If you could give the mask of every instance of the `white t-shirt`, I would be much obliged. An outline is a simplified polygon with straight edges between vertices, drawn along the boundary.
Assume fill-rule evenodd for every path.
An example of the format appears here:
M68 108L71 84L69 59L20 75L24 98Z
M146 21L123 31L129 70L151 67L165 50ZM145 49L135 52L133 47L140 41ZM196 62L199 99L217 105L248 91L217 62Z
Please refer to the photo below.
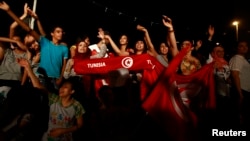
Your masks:
M248 62L243 56L239 55L234 55L230 60L229 62L230 70L235 71L239 71L240 82L241 88L242 89L246 91L250 92L250 64Z

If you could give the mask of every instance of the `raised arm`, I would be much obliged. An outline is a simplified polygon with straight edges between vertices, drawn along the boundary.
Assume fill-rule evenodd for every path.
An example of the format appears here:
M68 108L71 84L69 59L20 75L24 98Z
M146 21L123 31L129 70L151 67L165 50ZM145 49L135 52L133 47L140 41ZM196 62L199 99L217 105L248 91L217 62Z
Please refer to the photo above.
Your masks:
M162 18L163 24L164 26L168 28L167 31L167 42L169 43L171 54L173 57L177 55L179 52L177 45L174 31L172 23L172 20L168 17L164 15L163 16L163 20Z
M107 47L105 43L106 43L105 39L104 38L105 34L104 36L104 32L101 28L97 29L99 30L98 34L98 38L102 39L97 43L98 48L99 46L100 52L98 54L90 56L90 59L102 58L105 57L105 56L107 52Z
M209 25L208 30L208 41L212 41L214 37L215 30L213 26L211 25Z
M72 58L68 60L66 66L65 70L63 74L64 78L67 79L71 76L77 75L74 73L75 74L70 73L72 72L72 70L74 63L74 58L73 60Z
M11 38L13 38L15 34L15 30L18 25L19 24L15 21L10 25L9 38L13 39ZM20 18L20 20L24 20L27 16L28 13L27 8L28 10L28 5L29 4L25 3L24 8L24 13L23 14Z
M140 25L137 25L137 30L144 32L144 39L147 45L147 49L150 55L155 56L157 56L158 53L157 52L155 49L155 48L152 42L149 34L147 29L144 27Z
M109 42L115 53L119 56L127 56L130 54L127 52L122 52L122 51L116 44L113 40L110 35L105 35L104 38L105 36L105 40L106 38Z
M29 77L31 81L33 86L40 89L46 89L40 82L36 75L34 73L30 65L30 64L27 59L21 58L23 59L19 59L17 60L19 65L23 67L24 67L25 71L26 69L27 74Z
M121 55L121 51L114 41L113 40L110 35L106 35L104 36L108 41L109 39L109 42L115 53L120 56Z
M33 36L34 36L34 37L38 42L40 38L40 35L35 31L30 28L24 21L20 20L10 8L8 4L4 1L3 1L1 2L0 3L0 9L4 10L5 12L6 10L6 13L20 25L25 31L29 33Z
M12 39L11 38L1 37L0 38L0 42L8 42L17 44L19 48L20 47L22 50L27 51L28 51L28 49L21 41Z
M46 34L43 28L40 20L37 14L34 12L29 8L26 10L28 10L28 14L33 17L36 21L37 25L39 31L42 36L45 36Z

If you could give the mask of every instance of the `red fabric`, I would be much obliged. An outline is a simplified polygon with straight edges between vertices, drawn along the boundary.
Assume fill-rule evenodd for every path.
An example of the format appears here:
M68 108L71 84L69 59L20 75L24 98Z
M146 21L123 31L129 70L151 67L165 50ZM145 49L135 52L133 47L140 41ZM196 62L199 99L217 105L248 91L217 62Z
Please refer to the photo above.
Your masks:
M87 50L85 53L79 53L78 50L79 45L80 41L77 45L76 43L75 56L72 58L77 59L89 59L91 55L91 51L88 47Z
M157 60L156 62L154 62L155 65L154 69L147 69L143 70L143 73L142 78L140 84L140 99L143 101L148 95L150 90L151 91L154 87L155 84L156 86L156 81L157 81L159 77L162 73L164 71L165 67L161 65Z
M142 70L152 70L157 69L156 72L159 68L157 67L163 67L155 58L147 54L142 54L144 55L134 55L123 57L125 56L113 57L109 58L89 59L75 59L74 62L74 69L77 74L107 74L109 71L114 70L121 68L126 68L129 70L135 71Z
M143 70L143 76L140 84L141 90L141 101L145 98L148 93L148 92L152 87L160 74L161 74L165 67L158 62L155 58L147 54L143 54L141 55L132 55L124 57L125 56L113 57L109 58L91 59L86 60L80 59L75 59L74 62L74 69L77 74L83 74L81 75L90 74L96 74L105 76L108 72L119 69L120 68L126 68L130 71L139 71ZM98 81L94 83L97 89L102 85L98 82L100 80L96 80Z
M189 106L190 105L196 104L198 108L214 108L215 106L213 67L213 64L208 64L196 72L191 75L185 76L176 74L177 69L182 59L187 53L188 49L183 49L169 64L168 68L163 67L155 58L147 54L139 55L134 55L123 57L104 58L88 60L75 60L74 67L76 74L107 74L109 71L121 68L126 68L131 71L143 70L143 76L141 82L141 99L143 102L142 106L148 113L151 116L164 127L167 132L173 139L173 141L186 141L191 140L194 134L188 131L193 131L197 123L197 119L196 115ZM184 99L186 94L188 99ZM198 99L199 103L194 103ZM198 93L197 90L201 90Z
M107 79L95 79L94 82L94 84L96 92L96 96L99 97L99 92L98 91L102 86L109 85L109 83ZM103 82L104 81L106 82ZM108 84L105 84L106 83Z
M82 76L83 80L82 78L82 83L83 83L86 95L89 97L91 92L91 76L85 75Z
M108 53L108 58L116 57L115 56L115 54L111 52Z
M217 57L216 54L213 58L213 60L215 63L215 67L219 69L223 69L223 66L228 65L228 62L223 58Z
M216 104L215 106L214 83L214 72L213 74L214 68L214 63L210 63L202 67L201 69L194 73L193 74L184 76L180 75L175 75L175 78L177 85L184 85L185 83L185 88L181 88L184 90L182 91L187 91L189 95L190 98L198 96L202 99L198 100L201 102L200 105L201 107L208 108L215 108ZM203 93L203 95L202 96L198 94ZM200 92L197 91L200 90Z
M195 132L191 132L196 128L197 118L194 112L188 106L189 104L193 104L193 99L198 98L201 102L195 105L198 107L214 108L215 106L214 84L213 69L213 64L209 64L203 67L198 71L192 74L187 76L181 75L177 75L176 71L182 59L185 55L189 49L184 49L171 61L168 67L159 78L156 82L155 86L150 93L143 103L142 106L155 121L161 124L173 141L186 141L195 140ZM187 95L189 98L183 101L184 96L182 95ZM194 84L191 88L189 84ZM197 89L198 86L201 89ZM198 94L197 90L200 90Z
M91 52L91 56L94 55L98 54L98 53L94 48Z

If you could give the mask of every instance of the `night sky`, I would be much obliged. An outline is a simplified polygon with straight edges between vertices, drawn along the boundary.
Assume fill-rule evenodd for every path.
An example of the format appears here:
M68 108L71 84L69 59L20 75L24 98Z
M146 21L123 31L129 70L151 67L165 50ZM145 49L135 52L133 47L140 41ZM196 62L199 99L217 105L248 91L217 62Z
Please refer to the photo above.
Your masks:
M240 21L239 28L239 37L249 37L250 25L250 11L247 7L247 4L239 1L236 3L229 2L229 1L217 3L212 1L183 1L177 0L173 1L151 0L132 3L131 1L109 0L72 0L68 1L58 0L37 0L37 5L36 12L39 16L45 30L48 34L51 25L59 23L65 27L65 39L69 44L73 44L76 38L82 34L86 34L90 35L93 42L95 42L98 27L102 27L106 30L108 30L115 40L118 40L119 35L123 33L127 34L135 39L140 37L141 35L135 28L136 24L140 24L148 28L153 40L164 40L166 29L163 27L161 19L162 15L166 15L172 18L176 34L177 40L183 38L181 37L190 36L193 40L205 35L206 29L209 24L213 24L215 26L216 34L223 39L230 40L235 38L235 28L232 24L232 21L236 19ZM14 12L20 17L23 12L23 6L26 1L31 8L34 0L6 0L6 1ZM0 10L1 23L0 21L0 36L4 36L8 35L8 28L12 21L12 20L7 14Z

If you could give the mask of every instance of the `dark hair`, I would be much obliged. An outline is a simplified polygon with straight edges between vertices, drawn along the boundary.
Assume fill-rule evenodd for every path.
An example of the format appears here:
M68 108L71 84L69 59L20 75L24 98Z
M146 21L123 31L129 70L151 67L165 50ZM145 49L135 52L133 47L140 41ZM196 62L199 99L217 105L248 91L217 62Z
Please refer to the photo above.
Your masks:
M85 34L81 36L82 41L83 40L87 40L85 39L90 38L89 35Z
M238 41L237 40L237 45L240 45L238 44L244 42L247 43L247 45L249 45L249 41L246 39L242 39Z
M104 35L111 35L109 31L105 30L104 31Z
M50 30L50 32L54 32L56 28L60 28L64 30L64 27L62 25L56 24L54 26L53 24Z
M128 35L124 33L122 34L120 34L119 39L120 40L122 36L126 36L127 37L127 41L129 44L130 39Z
M4 43L0 41L0 47L5 48L5 47Z
M76 90L77 89L76 84L78 82L74 81L76 80L74 79L70 77L71 78L65 79L63 80L60 86L60 88L63 84L67 84L66 83L71 85L72 90Z
M76 44L76 48L75 51L76 49L75 56L72 58L77 59L89 59L91 55L91 51L87 46L87 51L84 53L79 53L78 51L78 47L81 42L84 42L83 38L82 40L78 40L80 41Z
M182 44L184 41L189 41L192 45L193 47L194 43L194 40L191 38L183 38L180 43Z
M0 40L0 48L1 46L4 50L5 49L10 47L10 44L7 42L1 42Z
M217 47L220 47L224 49L224 47L223 43L217 42L215 42L212 48L212 50Z
M245 40L246 39L242 39L236 42L235 43L235 44L232 51L233 51L235 55L237 52L237 51L239 44L243 42L247 43L247 47L249 45L249 41Z
M84 35L78 36L75 41L75 44L79 44L80 42L84 41L88 38L90 38L89 35L85 34Z

